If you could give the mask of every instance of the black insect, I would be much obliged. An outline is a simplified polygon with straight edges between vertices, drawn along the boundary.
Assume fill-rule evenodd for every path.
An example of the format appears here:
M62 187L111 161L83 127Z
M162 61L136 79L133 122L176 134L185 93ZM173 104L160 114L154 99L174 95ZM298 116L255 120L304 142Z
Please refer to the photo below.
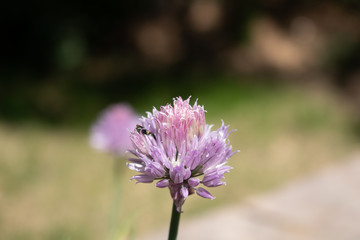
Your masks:
M154 134L146 129L142 126L140 125L136 125L136 128L135 128L140 135L140 133L144 135L149 135L153 136L156 141L156 138Z

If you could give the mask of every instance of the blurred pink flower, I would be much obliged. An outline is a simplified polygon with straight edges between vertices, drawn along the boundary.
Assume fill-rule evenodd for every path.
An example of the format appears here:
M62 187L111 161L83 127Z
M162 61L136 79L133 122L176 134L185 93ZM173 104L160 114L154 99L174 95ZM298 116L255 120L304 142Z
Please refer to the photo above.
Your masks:
M112 105L105 109L100 115L97 120L94 124L91 129L90 140L90 145L94 148L98 150L110 153L116 156L121 156L125 154L125 151L131 147L131 142L129 137L130 133L129 130L134 129L139 120L138 116L130 105L121 103Z

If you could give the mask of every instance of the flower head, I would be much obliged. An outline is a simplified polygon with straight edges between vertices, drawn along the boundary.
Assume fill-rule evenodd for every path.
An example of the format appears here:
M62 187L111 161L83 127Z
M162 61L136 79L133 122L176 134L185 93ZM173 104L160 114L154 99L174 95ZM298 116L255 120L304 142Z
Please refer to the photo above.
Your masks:
M133 129L139 121L138 117L134 110L127 104L116 104L110 106L102 112L97 120L93 126L91 130L90 139L90 145L94 148L103 151L111 153L116 156L120 156L124 155L126 150L131 146L131 142L129 138L129 129Z
M198 105L196 101L192 107L189 103L190 99L184 100L180 97L174 99L173 106L169 104L160 108L160 110L154 108L152 113L148 112L146 117L140 119L141 125L137 125L136 129L130 134L130 138L133 144L133 149L129 151L136 157L129 159L128 166L130 169L142 173L133 177L137 182L150 183L158 179L156 186L160 188L168 187L171 195L179 212L186 198L195 192L200 196L206 198L215 199L206 189L197 186L201 183L207 187L217 187L226 183L222 181L224 173L228 172L232 168L226 164L228 160L234 153L227 139L230 133L228 130L229 126L225 126L223 122L220 128L215 131L211 131L212 125L206 124L205 117L205 111L203 107ZM203 176L201 181L200 176Z

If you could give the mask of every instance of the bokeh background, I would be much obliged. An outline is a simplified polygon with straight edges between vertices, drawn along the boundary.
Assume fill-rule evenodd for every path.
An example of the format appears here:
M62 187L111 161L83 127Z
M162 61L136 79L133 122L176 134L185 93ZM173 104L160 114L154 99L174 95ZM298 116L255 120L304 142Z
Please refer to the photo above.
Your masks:
M93 150L89 145L89 129L101 110L114 103L125 102L132 105L139 114L170 102L177 96L198 98L200 104L205 106L207 121L218 127L223 120L237 131L230 136L233 147L242 151L229 162L235 168L226 175L227 186L211 190L217 198L214 202L191 196L185 205L183 220L226 204L241 203L245 197L273 189L287 182L338 161L360 148L360 3L355 0L332 1L328 0L312 1L269 0L237 1L233 0L155 1L80 1L6 1L1 4L0 87L0 238L13 240L44 239L107 239L136 238L159 226L167 225L170 217L171 200L167 189L157 189L152 185L127 182L133 173L125 167L125 159L114 160L112 156ZM118 204L114 204L117 186L114 181L114 174L121 177L123 184Z

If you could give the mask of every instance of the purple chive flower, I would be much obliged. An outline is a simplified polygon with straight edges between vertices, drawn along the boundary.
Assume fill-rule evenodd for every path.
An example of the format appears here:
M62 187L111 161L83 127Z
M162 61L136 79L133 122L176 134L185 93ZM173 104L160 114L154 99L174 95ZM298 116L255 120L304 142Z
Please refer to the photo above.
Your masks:
M232 168L226 164L229 158L238 151L233 152L228 140L227 139L230 133L228 130L229 126L225 126L223 122L220 128L215 131L211 130L212 126L205 123L205 111L203 107L198 105L197 100L193 106L189 105L190 98L184 100L180 97L174 99L173 106L169 104L160 108L160 111L154 108L152 113L148 112L146 117L140 118L140 125L129 135L134 147L130 152L137 158L131 158L127 164L130 169L142 173L133 177L138 182L149 183L159 179L155 186L161 188L168 187L172 198L179 213L186 198L195 192L202 197L210 199L215 199L206 189L197 186L201 183L207 187L216 187L226 183L222 181L224 173L228 172ZM198 177L203 176L202 180Z
M93 126L91 130L90 139L90 145L94 148L98 150L110 153L116 156L121 156L125 154L125 151L131 147L131 142L129 138L129 130L134 128L139 121L139 117L135 112L129 105L125 104L116 104L110 106L102 112L97 120Z

